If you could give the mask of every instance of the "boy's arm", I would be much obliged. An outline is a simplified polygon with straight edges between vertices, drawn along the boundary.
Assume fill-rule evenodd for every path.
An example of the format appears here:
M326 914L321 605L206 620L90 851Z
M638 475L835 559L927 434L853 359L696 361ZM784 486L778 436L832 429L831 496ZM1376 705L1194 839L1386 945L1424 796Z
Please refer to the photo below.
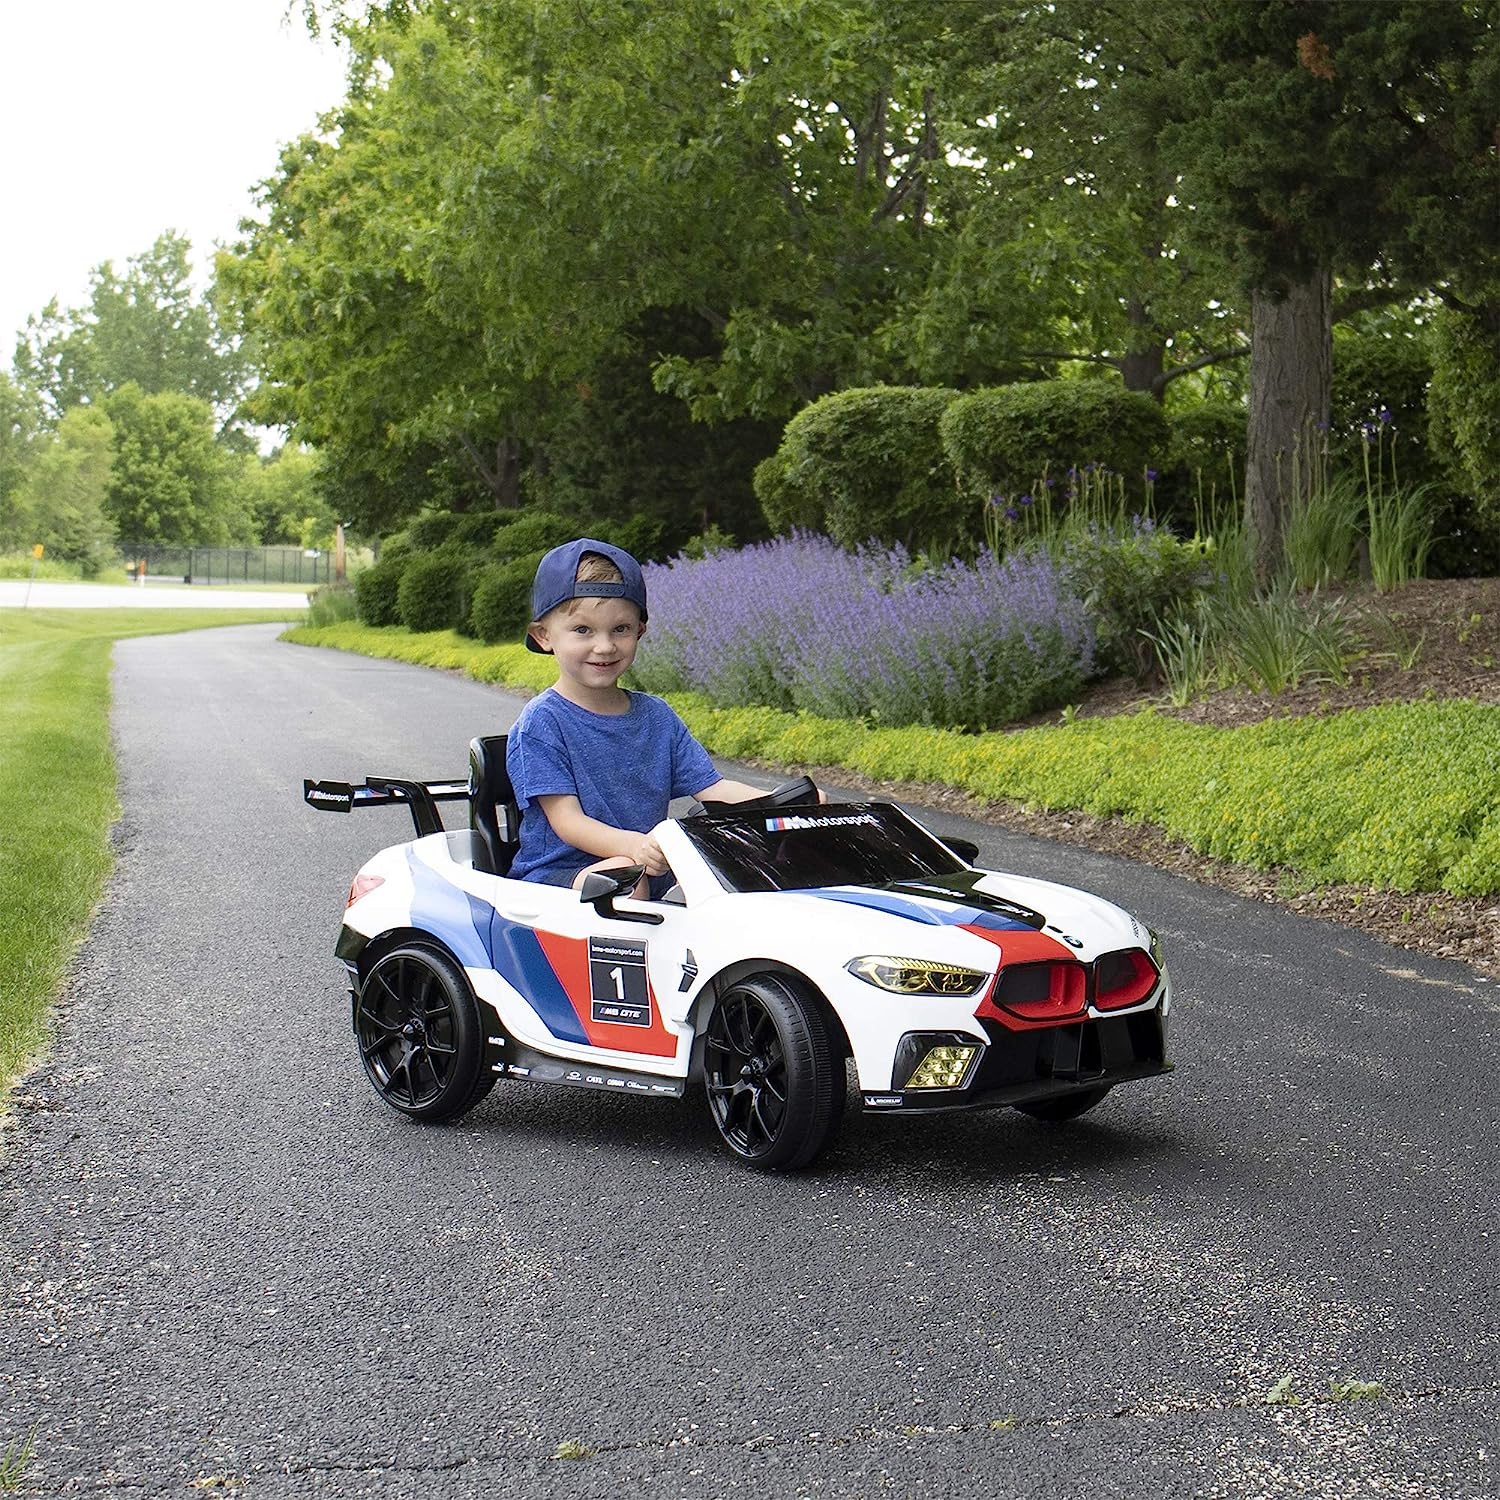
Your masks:
M735 803L754 799L767 795L763 789L728 779L721 779L695 794L697 799L702 802ZM818 789L818 802L826 802L826 795Z
M585 853L600 857L620 856L645 867L647 875L665 874L668 866L658 842L647 833L617 828L585 814L577 797L570 794L539 795L534 800L541 808L553 830L561 840Z

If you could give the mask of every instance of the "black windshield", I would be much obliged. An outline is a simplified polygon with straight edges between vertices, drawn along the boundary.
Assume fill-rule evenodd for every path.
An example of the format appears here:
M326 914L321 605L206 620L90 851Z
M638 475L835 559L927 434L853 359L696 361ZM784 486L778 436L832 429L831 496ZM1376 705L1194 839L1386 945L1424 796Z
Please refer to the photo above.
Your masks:
M967 867L952 851L890 804L829 804L750 812L709 813L685 819L680 824L726 889L739 892L803 889L839 885L876 885L960 872Z

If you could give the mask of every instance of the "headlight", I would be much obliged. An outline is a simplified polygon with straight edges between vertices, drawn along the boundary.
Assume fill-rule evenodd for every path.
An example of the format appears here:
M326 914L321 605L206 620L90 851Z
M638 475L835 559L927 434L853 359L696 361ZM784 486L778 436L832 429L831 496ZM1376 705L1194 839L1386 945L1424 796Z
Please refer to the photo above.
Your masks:
M849 972L879 988L894 993L912 995L968 996L977 992L990 978L989 974L962 967L931 961L879 955L855 958L845 966Z

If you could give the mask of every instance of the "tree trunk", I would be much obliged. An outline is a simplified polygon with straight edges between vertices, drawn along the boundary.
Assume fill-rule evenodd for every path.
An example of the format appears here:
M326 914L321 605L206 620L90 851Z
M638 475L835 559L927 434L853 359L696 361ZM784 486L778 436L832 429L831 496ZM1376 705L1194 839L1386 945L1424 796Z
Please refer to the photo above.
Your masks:
M1306 503L1319 479L1321 451L1329 417L1331 381L1331 273L1320 267L1278 294L1262 288L1252 291L1249 413L1245 494L1245 520L1258 581L1267 585L1283 567L1286 521L1293 503Z
M1137 298L1131 298L1127 306L1127 316L1131 330L1130 345L1118 363L1127 390L1145 392L1158 402L1163 402L1166 382L1164 378L1165 362L1165 348L1144 302Z

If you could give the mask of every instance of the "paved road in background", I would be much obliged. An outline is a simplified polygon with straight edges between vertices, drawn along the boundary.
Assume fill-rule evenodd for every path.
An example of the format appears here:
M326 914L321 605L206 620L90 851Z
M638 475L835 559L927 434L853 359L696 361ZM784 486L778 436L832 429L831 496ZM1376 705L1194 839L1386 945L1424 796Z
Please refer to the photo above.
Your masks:
M1120 1089L1088 1119L1058 1130L1005 1111L949 1120L851 1117L822 1169L789 1179L748 1174L720 1152L702 1100L643 1101L502 1083L474 1116L451 1128L415 1127L378 1104L358 1067L332 941L349 875L374 847L407 836L400 814L316 815L299 801L301 776L462 775L468 737L506 728L518 700L451 676L277 643L273 626L128 640L116 647L115 712L124 811L116 871L78 965L51 1060L22 1086L0 1169L9 1260L0 1352L0 1442L37 1430L28 1480L43 1494L438 1497L663 1496L1492 1497L1500 1487L1500 1297L1497 1293L1497 993L1467 970L1117 860L934 815L932 825L978 839L986 862L1079 883L1123 902L1163 930L1177 982L1174 1076ZM1329 1382L1380 1382L1379 1399L1334 1399ZM1264 1402L1279 1381L1296 1404Z
M293 612L306 606L307 590L265 590L204 586L86 584L40 580L29 584L23 580L0 580L0 606L40 609L77 608L283 608Z

